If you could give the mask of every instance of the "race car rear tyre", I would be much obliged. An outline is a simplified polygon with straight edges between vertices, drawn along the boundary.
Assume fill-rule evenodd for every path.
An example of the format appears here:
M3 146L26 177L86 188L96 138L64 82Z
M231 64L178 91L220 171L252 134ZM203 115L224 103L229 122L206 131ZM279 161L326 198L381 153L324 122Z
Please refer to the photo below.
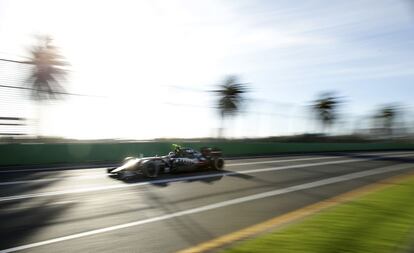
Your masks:
M224 167L224 160L225 159L221 158L217 157L219 158L214 158L212 161L212 168L216 170L222 170Z
M142 171L145 176L149 178L154 178L158 176L159 172L159 165L155 163L151 162L149 162L143 167Z

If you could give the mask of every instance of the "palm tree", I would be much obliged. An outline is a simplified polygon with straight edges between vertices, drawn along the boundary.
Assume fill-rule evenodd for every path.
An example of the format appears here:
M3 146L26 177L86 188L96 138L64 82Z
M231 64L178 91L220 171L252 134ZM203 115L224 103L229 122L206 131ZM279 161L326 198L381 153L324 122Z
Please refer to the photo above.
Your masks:
M379 111L375 117L376 119L380 120L380 121L385 133L386 132L390 137L392 134L392 130L395 120L397 114L397 110L395 106L389 105L390 106L385 106L379 110Z
M338 98L333 95L333 93L324 93L320 95L320 97L316 100L315 100L312 106L317 115L318 118L322 125L324 130L328 127L332 126L337 117L336 113L337 107L339 103Z
M32 99L39 101L60 98L64 94L65 90L60 84L60 80L66 76L67 72L63 67L68 65L64 59L59 53L56 47L52 43L52 38L48 36L43 36L38 38L38 44L34 46L31 51L30 63L33 64L32 72L29 78L29 83L32 89Z
M68 64L60 54L58 50L52 43L52 38L48 36L39 36L37 44L33 46L30 52L30 59L27 63L33 64L32 70L27 82L30 86L32 99L37 102L38 107L37 124L37 135L39 135L40 129L40 118L41 102L61 98L65 94L65 90L60 83L64 79L67 74L67 72L64 67Z
M238 82L238 78L235 76L227 76L224 81L223 84L219 85L219 89L212 91L218 94L217 106L220 116L221 122L221 126L219 129L219 137L223 137L224 122L225 118L235 115L239 112L240 108L244 101L244 95L247 91L246 84L240 83Z

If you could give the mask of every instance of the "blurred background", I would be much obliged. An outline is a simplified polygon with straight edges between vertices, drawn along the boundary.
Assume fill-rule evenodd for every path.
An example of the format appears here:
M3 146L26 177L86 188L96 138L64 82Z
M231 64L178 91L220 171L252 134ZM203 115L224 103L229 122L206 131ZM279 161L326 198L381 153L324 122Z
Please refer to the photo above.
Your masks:
M252 226L257 240L240 250L230 248L228 252L305 252L414 252L414 99L414 0L276 0L0 0L0 222L0 252L27 250L31 252L102 252L169 252L202 245L222 246L240 235L249 236L248 227ZM226 159L226 168L220 171L204 169L224 163L220 156L201 157L190 150L166 157L158 155L170 154L172 143L198 150L208 146ZM193 172L169 175L182 168ZM367 189L376 193L352 200L367 193ZM316 212L322 215L302 219ZM271 218L273 225L262 225ZM147 160L130 159L151 157Z
M414 135L414 111L412 99L414 92L414 4L409 0L341 1L200 1L167 0L139 1L104 1L0 0L0 141L44 140L81 140L102 139L147 140L157 138L295 138L310 139L323 137L357 139L412 139Z

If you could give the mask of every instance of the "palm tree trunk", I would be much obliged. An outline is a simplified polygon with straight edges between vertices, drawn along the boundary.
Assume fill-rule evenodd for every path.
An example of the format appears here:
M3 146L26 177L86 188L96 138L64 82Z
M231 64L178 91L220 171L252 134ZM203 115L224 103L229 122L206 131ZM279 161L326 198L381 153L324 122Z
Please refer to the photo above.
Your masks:
M221 113L220 120L220 126L218 130L218 138L223 138L224 136L223 137L224 133L224 120L225 118L224 113Z
M35 122L36 126L35 133L36 137L39 138L41 137L41 129L42 107L41 101L37 101L35 104L36 108L36 116Z

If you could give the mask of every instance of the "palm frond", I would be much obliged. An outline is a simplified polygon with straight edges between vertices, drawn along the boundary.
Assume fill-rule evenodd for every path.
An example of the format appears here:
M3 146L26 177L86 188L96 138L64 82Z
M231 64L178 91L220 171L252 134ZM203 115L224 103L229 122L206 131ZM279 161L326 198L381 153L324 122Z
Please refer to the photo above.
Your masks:
M217 93L218 99L218 106L220 113L223 117L227 115L232 115L238 112L239 109L244 100L244 96L243 95L247 92L247 88L246 84L238 83L237 77L233 76L229 76L224 80L223 84L219 86L217 90L213 90L213 92Z
M324 93L318 99L314 101L313 108L317 114L318 117L322 124L327 125L331 125L335 121L337 116L336 114L336 110L337 106L340 102L339 99L332 94L330 93Z
M58 80L62 80L67 75L67 71L63 67L69 65L60 54L57 48L52 43L52 39L47 36L39 37L38 45L33 46L31 53L31 58L30 62L34 65L32 71L28 80L33 90L32 94L32 98L36 100L59 99L65 90Z

